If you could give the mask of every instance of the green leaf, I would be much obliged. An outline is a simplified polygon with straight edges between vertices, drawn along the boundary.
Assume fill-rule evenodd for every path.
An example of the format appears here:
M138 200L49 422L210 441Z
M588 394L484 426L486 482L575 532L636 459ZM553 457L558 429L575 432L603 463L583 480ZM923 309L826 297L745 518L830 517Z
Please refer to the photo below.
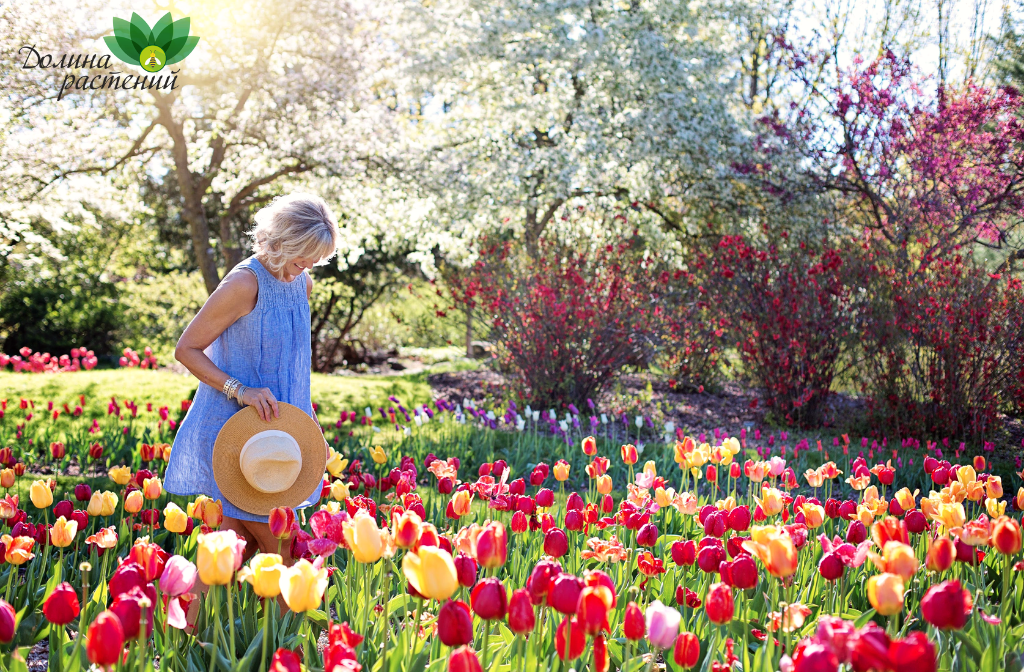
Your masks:
M871 608L857 616L854 622L856 628L860 628L864 626L876 613L875 609Z
M137 63L139 59L138 53L133 58L132 54L125 50L122 45L117 36L105 36L103 39L107 46L114 55L116 57L122 61L133 64ZM124 41L134 49L134 45L126 37Z
M169 44L173 37L174 30L173 30L171 13L167 12L164 16L159 19L153 27L151 32L154 37L154 44L162 49L166 52Z
M197 36L191 36L184 39L184 44L179 47L175 47L175 40L171 46L172 50L176 48L179 49L174 56L168 56L166 63L168 65L179 62L188 56L194 49L200 38Z
M130 37L140 53L144 48L152 43L152 39L151 30L147 22L138 14L133 12L132 18L130 24Z
M953 635L959 639L969 651L971 655L974 659L976 664L981 661L983 653L980 647L974 639L969 635L961 630L952 630Z

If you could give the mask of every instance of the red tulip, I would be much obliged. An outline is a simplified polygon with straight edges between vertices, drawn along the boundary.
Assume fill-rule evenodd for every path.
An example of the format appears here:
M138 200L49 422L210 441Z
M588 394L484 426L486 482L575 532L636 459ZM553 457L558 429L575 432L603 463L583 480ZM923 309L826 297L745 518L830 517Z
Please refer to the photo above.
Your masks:
M937 665L935 647L928 639L924 632L916 631L911 633L905 638L891 642L889 649L889 662L893 669L902 672L935 672Z
M448 601L443 604L438 613L437 620L437 631L443 644L450 647L456 647L473 643L473 622L469 607L462 601Z
M610 591L611 603L611 608L614 608L617 604L616 587L615 583L609 575L603 571L599 570L589 570L585 572L583 581L584 587L590 586L591 587L604 586Z
M545 508L550 508L554 502L554 494L552 490L546 488L542 488L537 493L535 498L538 507Z
M749 529L752 518L751 513L749 508L745 506L738 506L729 512L727 518L728 528L738 532L743 532Z
M650 522L640 527L637 533L637 544L646 547L652 547L656 544L658 536L658 530L656 526Z
M88 484L80 483L74 487L74 495L76 500L80 502L86 502L90 500L92 493L91 488Z
M860 671L875 670L889 670L889 639L884 630L876 624L869 621L866 625L858 630L849 640L848 647L850 654L850 662L854 670Z
M646 633L646 626L644 614L636 603L631 601L627 606L625 611L623 625L624 636L628 639L633 641L637 641L643 638Z
M707 545L699 550L697 556L697 564L700 569L707 573L717 573L722 562L725 562L725 553L723 547L716 545Z
M565 530L577 532L583 530L585 521L582 511L573 509L566 512L564 520Z
M471 647L467 645L459 648L452 653L448 661L448 672L482 672L482 667L476 654Z
M846 541L856 546L867 539L867 532L866 528L862 522L858 520L854 520L850 522L846 535Z
M965 625L969 614L973 606L973 601L970 593L962 588L958 580L951 580L934 585L928 589L921 601L922 615L925 621L940 629L947 630L961 630Z
M16 632L16 613L12 605L0 598L0 642L4 643L8 643L12 641Z
M111 610L105 610L100 613L89 627L87 637L86 650L88 658L91 662L101 667L106 668L117 664L120 660L125 640L125 636L119 619Z
M512 593L508 606L508 627L514 634L524 634L532 632L535 626L535 615L532 604L530 593L526 588L519 588Z
M809 638L799 641L796 647L792 658L793 662L793 672L837 672L839 663L836 655L830 647L814 639Z
M819 562L818 571L823 578L829 581L836 581L842 576L845 570L845 565L838 553L831 552L824 555Z
M66 519L70 519L74 506L70 500L63 500L54 505L53 510L55 518L63 517Z
M510 527L512 532L516 534L521 534L527 531L529 524L529 520L526 514L522 511L516 511L511 518Z
M928 525L927 520L923 513L920 511L915 509L907 513L904 519L908 532L918 534L924 532Z
M602 497L601 504L601 511L606 514L614 512L614 500L610 494L607 494Z
M676 664L686 669L694 667L697 663L700 653L700 643L697 637L689 631L680 633L676 639L673 649L673 658Z
M43 614L50 623L62 626L74 621L78 616L80 612L79 600L75 591L69 583L62 581L46 599L43 606Z
M155 604L155 596L149 597L140 587L136 587L120 596L112 604L110 609L119 619L124 635L128 639L136 639L139 635L143 616L142 601L148 599L149 605L145 611L147 637L152 634L153 626L153 615Z
M285 540L289 539L296 522L295 511L289 507L276 507L271 509L268 522L271 534L276 538L281 540Z
M552 580L550 589L547 595L547 604L560 613L568 615L575 614L579 595L583 587L583 582L576 576L566 573L561 573Z
M473 612L483 620L503 620L507 610L507 595L506 588L498 578L491 577L483 580L476 585L471 593L471 603Z
M559 528L556 527L551 529L545 534L544 543L544 553L555 558L559 558L565 555L568 551L568 542L565 532Z
M731 562L725 562L721 563L719 569L721 576L723 582L730 586L743 590L749 589L755 587L758 581L758 571L754 560L748 555L741 555Z
M608 672L610 664L605 636L598 636L593 639L594 663L591 669L595 672Z
M297 653L284 648L279 648L273 655L268 672L301 672L301 660Z
M462 587L472 587L476 582L478 567L476 561L471 556L461 553L453 559L457 574L459 583Z
M558 655L561 660L573 660L581 656L585 650L586 638L582 628L575 618L571 618L566 617L558 627L556 633L556 648ZM569 640L567 648L567 636Z
M671 549L672 558L674 563L679 566L688 566L693 565L696 559L696 545L693 540L688 540L684 541L677 541L672 544Z
M730 622L734 614L734 601L732 589L726 584L719 582L712 584L709 588L705 605L705 609L711 622L720 625Z
M532 571L527 583L526 587L530 594L531 602L536 605L543 603L549 593L552 584L555 578L562 573L562 568L559 563L547 560L542 560L537 563Z

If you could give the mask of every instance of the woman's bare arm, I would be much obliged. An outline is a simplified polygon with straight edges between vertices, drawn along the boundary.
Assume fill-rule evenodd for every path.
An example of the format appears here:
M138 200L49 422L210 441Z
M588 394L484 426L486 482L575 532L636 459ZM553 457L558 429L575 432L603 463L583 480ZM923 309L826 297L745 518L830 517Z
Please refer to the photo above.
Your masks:
M254 310L258 293L258 281L251 272L240 270L225 277L184 331L177 344L174 356L199 380L220 391L232 373L221 371L204 352L234 321ZM248 388L243 397L243 402L254 406L262 419L267 420L272 412L275 418L279 416L278 402L268 388Z

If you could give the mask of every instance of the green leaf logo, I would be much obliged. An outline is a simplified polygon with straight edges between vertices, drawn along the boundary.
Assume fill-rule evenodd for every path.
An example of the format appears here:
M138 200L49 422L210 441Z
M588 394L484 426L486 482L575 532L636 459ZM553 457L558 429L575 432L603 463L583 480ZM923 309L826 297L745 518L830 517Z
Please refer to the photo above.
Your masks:
M169 11L151 28L141 16L133 12L130 22L114 17L113 22L114 36L104 36L104 41L113 54L122 61L131 65L138 65L148 72L156 72L167 66L180 62L190 54L200 39L198 36L190 36L190 20L187 16L174 22Z

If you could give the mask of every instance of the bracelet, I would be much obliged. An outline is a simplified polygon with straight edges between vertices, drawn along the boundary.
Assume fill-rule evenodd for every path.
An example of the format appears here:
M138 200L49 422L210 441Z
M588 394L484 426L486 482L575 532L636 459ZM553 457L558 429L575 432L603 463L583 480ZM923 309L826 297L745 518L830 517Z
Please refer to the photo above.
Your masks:
M238 388L235 393L235 397L239 404L239 405L243 406L245 405L242 397L245 392L248 388L245 386L240 384Z
M235 396L237 392L237 390L241 384L237 379L233 378L228 378L223 387L222 391L229 399Z

